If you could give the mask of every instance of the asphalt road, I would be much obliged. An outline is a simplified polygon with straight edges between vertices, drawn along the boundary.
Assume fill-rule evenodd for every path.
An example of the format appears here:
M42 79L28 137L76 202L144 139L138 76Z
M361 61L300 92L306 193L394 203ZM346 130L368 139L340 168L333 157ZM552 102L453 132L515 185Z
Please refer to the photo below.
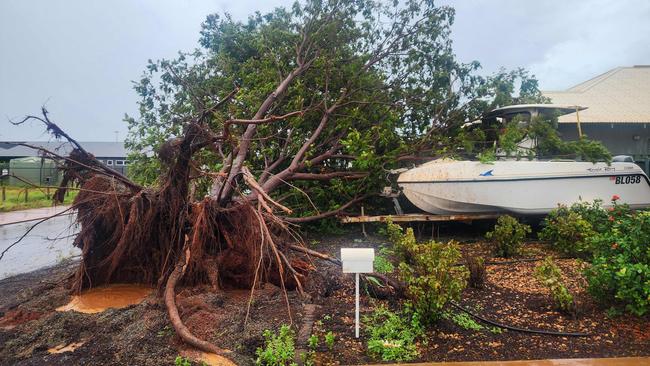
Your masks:
M75 215L66 215L60 217L56 217L43 222L34 227L21 242L9 249L0 260L0 279L54 265L68 258L79 255L81 251L71 245L77 229L73 226ZM2 252L23 235L38 221L30 221L0 226L0 252Z

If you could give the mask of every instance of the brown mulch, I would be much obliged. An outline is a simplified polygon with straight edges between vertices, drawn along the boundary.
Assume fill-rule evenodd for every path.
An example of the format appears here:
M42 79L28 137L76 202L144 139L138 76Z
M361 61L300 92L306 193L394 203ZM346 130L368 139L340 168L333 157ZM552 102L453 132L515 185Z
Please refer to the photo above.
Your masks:
M540 262L530 261L488 265L486 286L482 289L469 288L463 293L461 304L489 319L525 328L590 333L589 337L576 338L526 334L512 331L494 333L488 325L481 331L466 330L445 318L427 333L427 342L420 344L421 357L417 361L495 360L640 356L650 355L650 317L639 318L627 315L611 318L593 302L585 291L579 262L572 259L557 259L568 287L576 297L579 313L575 319L554 309L548 293L533 277L534 268ZM0 281L0 365L136 364L141 365L173 365L176 355L185 354L186 347L172 331L163 302L154 294L138 305L96 314L53 311L70 300L65 278L74 268L69 266L44 270ZM215 293L206 288L178 289L179 311L187 326L197 335L235 352L236 364L250 365L254 363L256 349L263 344L262 332L266 329L278 330L281 324L290 324L282 290L268 283L256 293L245 325L250 292L241 290ZM361 339L354 339L354 291L352 275L342 275L339 267L315 260L317 267L305 288L311 295L303 299L294 292L289 293L294 329L298 332L303 322L304 304L316 304L314 330L320 341L315 363L320 365L377 363L366 354L366 336L362 325ZM307 240L311 248L338 256L341 246L378 247L386 244L382 237L364 239L357 233ZM395 299L376 300L362 292L361 307L363 316L381 303L398 310L399 302ZM489 256L489 247L475 238L464 238L461 245L464 252ZM543 258L547 255L557 256L539 243L529 243L522 258ZM73 352L50 354L48 348L80 341L86 342ZM331 330L337 339L331 352L324 344L324 335ZM488 258L488 262L506 262L497 258Z

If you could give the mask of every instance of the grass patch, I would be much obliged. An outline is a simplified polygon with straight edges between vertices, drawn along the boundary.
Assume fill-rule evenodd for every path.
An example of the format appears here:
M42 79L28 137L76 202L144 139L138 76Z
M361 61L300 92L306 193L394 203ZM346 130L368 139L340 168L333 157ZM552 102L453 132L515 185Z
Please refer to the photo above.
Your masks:
M50 196L49 199L46 195L47 191L45 188L41 189L33 188L28 188L27 200L25 200L25 187L15 187L5 186L5 200L0 200L0 212L7 212L34 208L49 207L53 205L52 197L55 191L54 187L49 189ZM70 204L79 192L76 190L68 190L63 205Z

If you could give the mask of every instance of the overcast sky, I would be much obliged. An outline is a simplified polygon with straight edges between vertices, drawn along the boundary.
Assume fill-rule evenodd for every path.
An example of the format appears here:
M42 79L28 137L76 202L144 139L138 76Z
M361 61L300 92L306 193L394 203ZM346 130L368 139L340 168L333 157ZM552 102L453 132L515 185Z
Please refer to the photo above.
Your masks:
M107 0L101 1L79 0L1 0L0 6L0 140L49 140L38 125L19 127L11 126L6 119L38 113L40 106L46 104L52 118L80 141L115 141L116 135L122 141L126 134L126 125L122 120L125 112L135 116L137 99L131 81L138 79L148 59L171 58L180 50L191 50L196 47L201 23L207 14L229 12L237 19L244 19L255 10L266 12L279 5L289 5L292 1L272 0L184 0ZM456 8L456 21L453 30L455 52L462 61L479 60L483 66L483 72L489 74L503 67L509 68L525 67L536 75L543 89L550 90L564 89L615 67L650 63L650 0L528 1L512 0L444 0Z

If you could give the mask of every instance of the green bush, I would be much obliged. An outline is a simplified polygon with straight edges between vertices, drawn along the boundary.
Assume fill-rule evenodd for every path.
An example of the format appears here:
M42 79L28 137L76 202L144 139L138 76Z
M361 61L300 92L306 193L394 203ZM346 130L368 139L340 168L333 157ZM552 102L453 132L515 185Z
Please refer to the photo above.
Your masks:
M265 341L264 348L257 348L256 353L257 357L256 361L256 365L273 366L284 366L295 365L294 360L295 353L294 332L288 325L282 325L278 334L277 335L269 330L265 330L263 334Z
M596 234L591 241L593 253L592 265L585 270L589 291L595 299L604 304L613 306L624 307L627 311L640 316L650 312L650 212L632 213L626 205L616 205L609 212L609 219L612 229Z
M563 283L562 273L558 266L553 262L552 258L548 257L535 269L535 276L550 292L555 304L558 309L567 313L575 315L576 308L574 298Z
M421 316L424 323L433 324L441 317L443 308L449 300L458 300L467 282L467 270L462 266L455 266L461 257L458 244L452 241L446 244L429 241L421 244L417 243L412 229L408 228L404 234L401 227L389 222L387 230L390 238L394 245L394 249L401 261L398 267L399 278L406 284L406 294L417 312Z
M591 252L589 240L596 234L591 223L580 214L573 206L569 208L565 206L561 206L556 209L552 210L543 222L544 228L539 232L538 236L541 240L548 241L554 249L567 256L584 258L589 256Z
M412 228L408 228L405 233L401 226L388 221L386 230L387 232L389 241L393 244L393 250L399 262L405 262L409 263L413 261L408 249L417 244Z
M517 219L508 215L504 215L499 217L493 231L486 233L486 238L491 241L493 247L493 251L496 256L507 258L516 255L520 252L521 246L527 234L531 233L531 229L529 225L519 223Z
M417 348L416 342L418 338L424 335L424 330L419 319L417 312L413 312L407 309L400 313L396 313L391 311L382 305L374 310L372 314L368 316L364 316L363 320L370 337L367 344L369 356L386 361L409 361L419 356L419 352Z
M374 258L374 268L375 272L387 274L393 272L395 268L393 264L389 258L391 254L390 250L386 248L381 248L378 255Z

